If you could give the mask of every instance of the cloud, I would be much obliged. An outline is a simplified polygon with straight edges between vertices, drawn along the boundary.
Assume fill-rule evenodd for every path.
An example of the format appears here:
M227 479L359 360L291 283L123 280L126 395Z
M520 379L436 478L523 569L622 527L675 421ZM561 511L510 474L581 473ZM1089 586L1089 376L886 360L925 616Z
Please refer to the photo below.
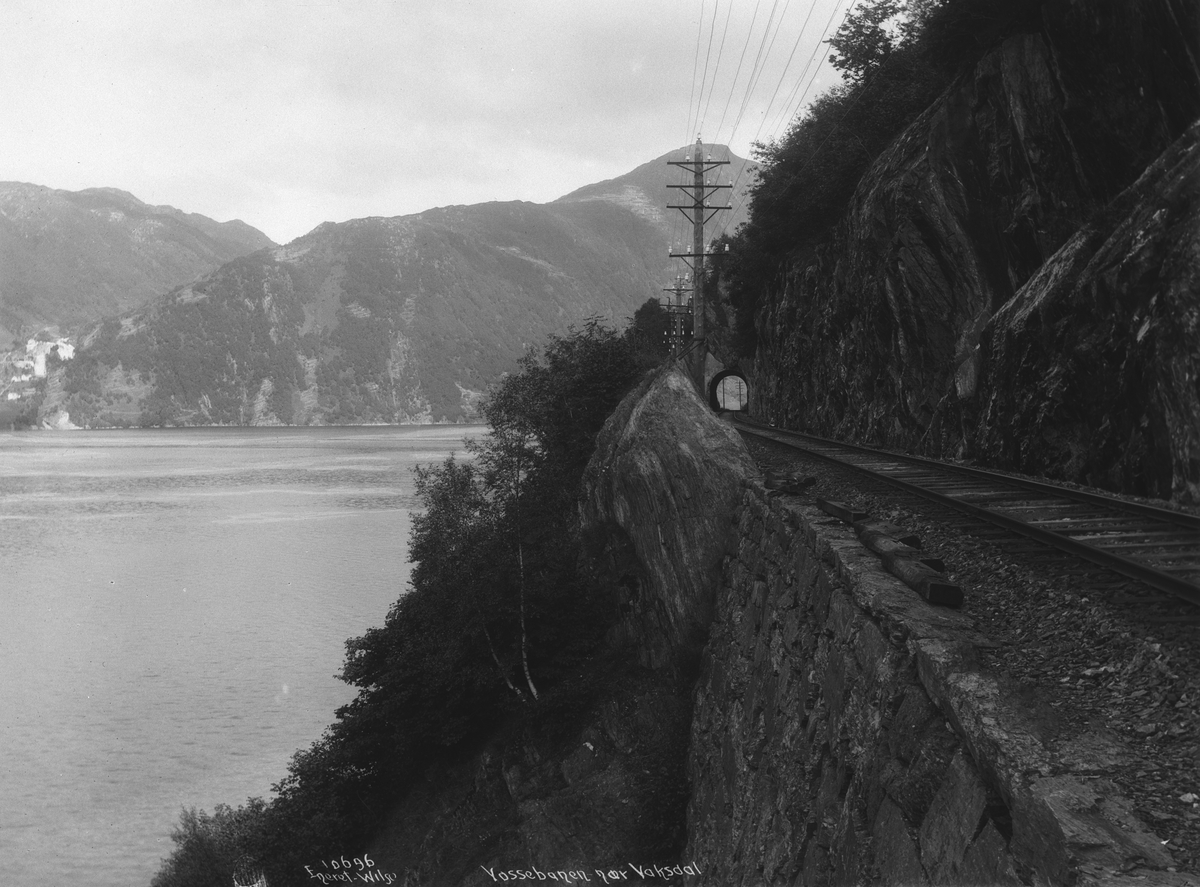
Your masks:
M499 199L549 200L596 179L610 178L690 140L688 99L696 76L698 14L705 9L706 41L714 3L634 0L589 4L551 0L438 0L323 2L219 0L98 0L90 3L10 0L9 24L0 35L0 114L9 126L0 151L0 175L68 189L114 185L153 203L167 203L222 219L240 217L277 239L290 239L327 220L410 213L437 205ZM752 58L766 18L762 13L751 32L749 4L733 4L729 32L716 31L711 53L700 56L722 79L710 78L707 127L712 130L731 93L736 110L751 68L748 57L738 85L731 80L739 53ZM762 77L773 87L799 24L780 21L778 44ZM739 146L744 153L757 122L752 109ZM718 72L715 63L721 34L727 33Z

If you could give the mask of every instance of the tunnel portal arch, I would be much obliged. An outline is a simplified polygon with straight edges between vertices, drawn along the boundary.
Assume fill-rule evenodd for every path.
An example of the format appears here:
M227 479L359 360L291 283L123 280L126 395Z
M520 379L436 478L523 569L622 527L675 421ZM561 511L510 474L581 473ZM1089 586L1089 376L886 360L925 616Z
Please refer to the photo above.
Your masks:
M747 380L740 370L733 368L717 373L712 379L709 385L708 397L710 405L715 411L747 411L749 406L749 388Z

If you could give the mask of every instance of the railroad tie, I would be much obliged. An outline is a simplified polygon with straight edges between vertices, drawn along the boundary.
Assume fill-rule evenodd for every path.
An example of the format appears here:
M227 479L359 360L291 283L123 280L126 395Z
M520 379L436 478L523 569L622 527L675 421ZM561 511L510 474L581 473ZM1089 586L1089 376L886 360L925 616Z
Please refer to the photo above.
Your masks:
M816 503L822 511L852 525L863 545L881 558L884 568L914 590L924 600L932 605L959 608L965 599L960 585L951 582L944 576L945 564L941 558L927 554L920 549L921 541L919 536L889 522L870 519L869 515L845 504L819 498Z

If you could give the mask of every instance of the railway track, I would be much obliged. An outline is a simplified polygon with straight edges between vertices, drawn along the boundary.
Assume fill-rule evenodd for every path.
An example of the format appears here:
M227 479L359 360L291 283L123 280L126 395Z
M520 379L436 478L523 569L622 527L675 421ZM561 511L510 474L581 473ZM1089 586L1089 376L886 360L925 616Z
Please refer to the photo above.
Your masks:
M828 462L846 466L904 490L1106 568L1200 606L1200 520L1199 516L1019 477L785 431L738 419L735 426L739 431L779 443Z

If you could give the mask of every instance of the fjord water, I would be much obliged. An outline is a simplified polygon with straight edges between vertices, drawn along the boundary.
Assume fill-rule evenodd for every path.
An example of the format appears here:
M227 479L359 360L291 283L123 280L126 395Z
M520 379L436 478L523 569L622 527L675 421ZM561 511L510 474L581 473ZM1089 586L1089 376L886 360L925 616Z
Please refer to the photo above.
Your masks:
M411 466L439 462L481 429L447 426L292 429L198 429L0 433L0 860L5 882L112 887L147 884L173 846L169 836L182 808L243 803L248 796L267 796L294 752L316 740L354 690L337 680L347 639L379 624L406 586L409 513L414 504Z

